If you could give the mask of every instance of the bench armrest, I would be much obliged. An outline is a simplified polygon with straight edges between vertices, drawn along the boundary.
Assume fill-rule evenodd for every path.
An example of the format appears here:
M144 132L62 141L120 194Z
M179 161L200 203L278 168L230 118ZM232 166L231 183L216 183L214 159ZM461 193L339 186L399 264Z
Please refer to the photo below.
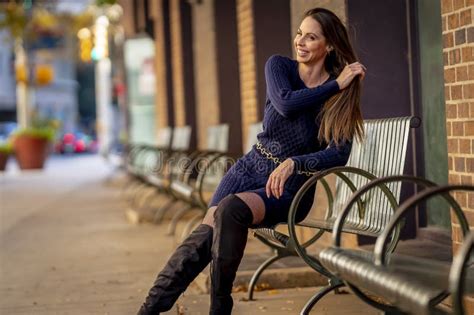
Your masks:
M320 180L329 175L334 174L342 179L350 188L354 192L356 191L356 187L344 173L351 173L363 176L371 180L376 178L373 174L358 168L344 166L340 166L321 171L316 173L304 183L295 196L291 204L288 216L288 227L290 238L290 240L299 256L311 267L321 273L325 274L319 262L315 257L310 257L306 252L304 248L308 246L310 242L320 237L322 233L317 233L317 235L310 240L303 244L298 241L296 233L296 213L300 202L306 192ZM322 182L330 201L332 199L332 195L328 189L327 185ZM359 207L363 207L360 203Z
M380 188L387 197L394 210L398 207L398 203L386 184L396 182L411 182L426 187L436 186L436 184L428 180L419 177L399 175L394 175L375 179L363 186L354 193L349 200L342 211L339 214L335 222L333 230L333 243L335 247L340 247L342 230L345 220L350 212L355 202L359 201L362 196L369 191L375 188ZM396 245L396 241L394 238L389 251L393 251ZM395 237L398 238L397 229Z
M196 190L198 191L199 201L199 202L203 208L203 209L207 209L207 203L204 197L204 192L203 188L205 179L207 174L209 174L208 170L216 163L220 162L222 158L226 158L226 161L232 161L232 164L235 163L235 160L224 153L215 153L209 157L209 160L204 160L208 162L206 162L203 167L199 167L199 172L197 177L196 186Z
M410 210L419 203L437 195L442 195L452 207L461 227L464 237L469 230L469 227L465 216L460 206L448 192L463 190L468 191L474 191L474 186L462 185L448 185L446 186L440 186L428 188L417 194L409 198L403 203L399 207L394 214L384 230L377 239L374 250L375 264L378 265L384 265L386 261L387 240L389 236L398 224L399 220Z

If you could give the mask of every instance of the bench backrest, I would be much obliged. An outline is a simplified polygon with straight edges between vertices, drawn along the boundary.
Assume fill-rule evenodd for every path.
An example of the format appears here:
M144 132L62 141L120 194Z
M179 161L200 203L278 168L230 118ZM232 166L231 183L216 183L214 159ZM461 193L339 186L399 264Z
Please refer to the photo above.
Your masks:
M171 142L172 132L172 128L170 127L166 127L162 128L159 128L157 131L157 141L156 145L159 147L165 147L165 148L169 147L169 146Z
M206 149L210 151L227 152L228 148L229 140L229 124L222 124L208 127L207 132L207 145Z
M189 126L181 126L179 127L175 127L173 133L173 137L171 145L172 150L188 150L190 145L191 133L191 127Z
M395 118L364 120L365 138L363 142L354 141L350 157L347 165L362 169L380 177L398 174L403 174L410 131L410 127L418 127L420 120L416 117L399 117ZM388 222L394 210L390 205L388 200L380 189L375 189L363 196L363 204L362 208L354 206L346 221L355 225L358 229L365 230L375 233L380 233ZM331 219L335 219L337 215L352 194L352 190L338 177L336 181L335 198L331 215ZM369 181L365 178L359 175L345 173L358 189ZM400 197L401 183L393 183L388 185L398 203Z
M253 145L257 143L257 135L261 132L263 131L263 124L262 122L258 122L250 125L248 129L247 141L246 142L245 153L247 153L252 149Z

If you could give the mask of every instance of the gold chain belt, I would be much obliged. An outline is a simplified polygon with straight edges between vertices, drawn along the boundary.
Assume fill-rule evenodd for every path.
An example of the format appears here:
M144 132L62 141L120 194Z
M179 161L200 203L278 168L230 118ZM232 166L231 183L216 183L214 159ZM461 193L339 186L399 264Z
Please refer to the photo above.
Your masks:
M263 146L261 142L258 141L255 146L258 151L267 159L272 161L277 165L281 164L282 162L280 158L276 157ZM309 176L311 176L315 174L314 172L310 172L297 170L297 174Z

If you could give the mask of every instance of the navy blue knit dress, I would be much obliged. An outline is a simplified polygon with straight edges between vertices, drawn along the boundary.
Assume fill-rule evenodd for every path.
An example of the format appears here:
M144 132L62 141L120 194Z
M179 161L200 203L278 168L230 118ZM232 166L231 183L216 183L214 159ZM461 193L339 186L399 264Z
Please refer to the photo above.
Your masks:
M290 157L295 163L295 173L290 176L285 184L283 195L278 199L273 196L268 198L265 191L265 187L270 174L278 165L265 157L255 147L232 166L221 181L208 207L217 205L227 195L242 192L255 192L264 200L266 212L261 226L272 226L280 222L286 222L289 209L293 198L298 190L308 178L308 175L298 174L296 170L312 172L346 164L351 150L351 143L347 143L337 146L333 144L321 143L318 140L319 123L317 117L321 110L324 102L339 91L339 86L332 76L323 84L315 88L307 88L299 76L297 61L281 56L276 55L269 58L265 66L265 71L267 90L266 103L263 122L263 131L258 136L258 140L266 150L282 161ZM303 219L311 207L314 196L314 190L310 190L303 198L298 211L297 220Z

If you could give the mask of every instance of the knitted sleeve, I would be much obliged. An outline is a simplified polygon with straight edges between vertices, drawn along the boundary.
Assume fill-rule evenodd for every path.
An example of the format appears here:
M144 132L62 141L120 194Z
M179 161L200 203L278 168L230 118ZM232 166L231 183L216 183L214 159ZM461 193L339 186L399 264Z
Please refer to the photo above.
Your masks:
M337 81L333 80L314 88L306 88L297 90L293 90L289 79L292 73L290 68L285 62L285 57L274 55L267 60L265 67L265 73L267 88L267 96L279 114L285 117L289 117L294 113L316 106L321 106L328 99L339 91L339 87Z
M295 170L303 171L314 172L333 167L340 166L344 166L348 161L352 146L352 142L349 141L337 146L333 141L326 149L316 152L311 153L304 155L290 157L295 163Z

